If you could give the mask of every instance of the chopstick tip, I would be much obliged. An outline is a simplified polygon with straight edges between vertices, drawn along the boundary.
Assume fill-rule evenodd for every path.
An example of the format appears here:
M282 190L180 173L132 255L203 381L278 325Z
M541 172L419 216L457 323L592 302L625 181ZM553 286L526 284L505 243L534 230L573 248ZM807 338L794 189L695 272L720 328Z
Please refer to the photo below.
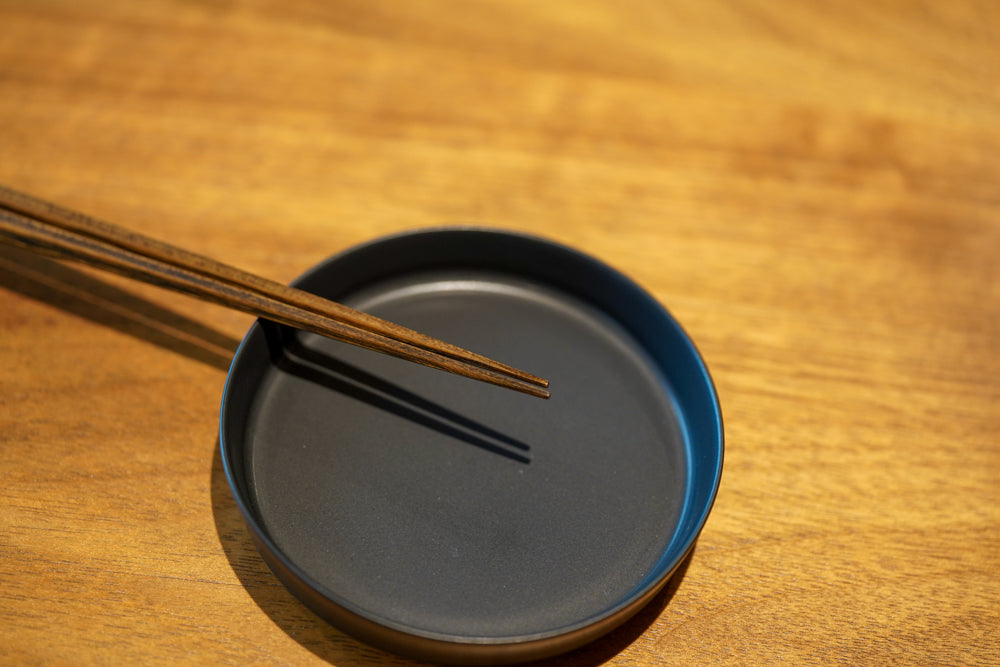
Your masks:
M529 394L536 397L544 399L548 399L552 396L548 389L540 387L530 387L530 389L526 388L524 391ZM546 386L548 384L546 381Z

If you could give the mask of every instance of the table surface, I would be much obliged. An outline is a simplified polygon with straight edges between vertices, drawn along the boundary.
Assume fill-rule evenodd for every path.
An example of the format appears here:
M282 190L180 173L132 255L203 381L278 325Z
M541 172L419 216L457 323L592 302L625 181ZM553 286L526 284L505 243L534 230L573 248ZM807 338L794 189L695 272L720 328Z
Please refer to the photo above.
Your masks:
M726 424L726 462L720 494L691 559L656 602L612 634L552 664L992 663L1000 651L1000 10L995 2L914 3L889 0L817 4L629 1L309 2L305 0L149 1L0 0L0 182L284 281L348 246L398 230L465 222L529 231L572 245L624 271L664 303L697 341L717 384ZM405 664L405 660L360 644L317 618L279 585L255 551L222 475L217 443L218 406L228 364L251 316L2 246L0 271L0 656L8 663Z

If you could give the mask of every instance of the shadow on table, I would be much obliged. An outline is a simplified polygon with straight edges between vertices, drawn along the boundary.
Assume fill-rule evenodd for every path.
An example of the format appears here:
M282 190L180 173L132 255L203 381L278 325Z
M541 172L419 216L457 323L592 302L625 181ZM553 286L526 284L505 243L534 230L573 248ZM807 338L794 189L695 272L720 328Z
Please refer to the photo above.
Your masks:
M126 334L222 370L227 370L239 341L196 321L155 304L84 272L29 251L6 245L0 245L0 286L79 317Z
M362 660L366 663L391 664L418 664L366 645L339 631L314 614L285 588L271 572L256 550L230 489L222 466L221 453L217 443L213 459L211 484L213 513L219 540L234 572L259 608L284 632L318 657L331 663ZM669 603L684 577L691 558L689 553L664 588L652 601L617 629L597 640L568 654L530 663L532 667L572 667L603 664L628 647L654 623Z

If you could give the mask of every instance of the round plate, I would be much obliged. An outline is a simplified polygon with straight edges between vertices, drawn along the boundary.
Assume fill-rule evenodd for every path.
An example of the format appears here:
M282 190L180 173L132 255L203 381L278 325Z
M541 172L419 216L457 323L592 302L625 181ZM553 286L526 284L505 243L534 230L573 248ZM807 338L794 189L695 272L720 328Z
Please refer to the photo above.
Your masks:
M692 547L714 500L722 468L723 438L719 405L708 372L691 341L664 308L626 277L595 260L563 246L533 237L492 230L457 228L409 233L378 240L331 258L299 279L295 285L550 379L552 399L537 399L263 321L254 324L233 360L222 403L220 438L226 474L261 555L285 585L319 615L365 642L406 655L435 661L497 663L539 658L575 648L620 625L660 590Z

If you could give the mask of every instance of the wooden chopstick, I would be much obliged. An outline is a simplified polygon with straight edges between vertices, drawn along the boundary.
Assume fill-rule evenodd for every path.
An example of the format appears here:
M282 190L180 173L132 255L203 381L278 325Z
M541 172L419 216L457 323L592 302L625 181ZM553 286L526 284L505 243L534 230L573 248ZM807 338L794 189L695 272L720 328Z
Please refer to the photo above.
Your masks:
M467 377L545 398L549 396L547 381L506 365L303 291L262 278L167 244L0 186L0 239L65 259L73 259L167 288L180 291L264 318Z

